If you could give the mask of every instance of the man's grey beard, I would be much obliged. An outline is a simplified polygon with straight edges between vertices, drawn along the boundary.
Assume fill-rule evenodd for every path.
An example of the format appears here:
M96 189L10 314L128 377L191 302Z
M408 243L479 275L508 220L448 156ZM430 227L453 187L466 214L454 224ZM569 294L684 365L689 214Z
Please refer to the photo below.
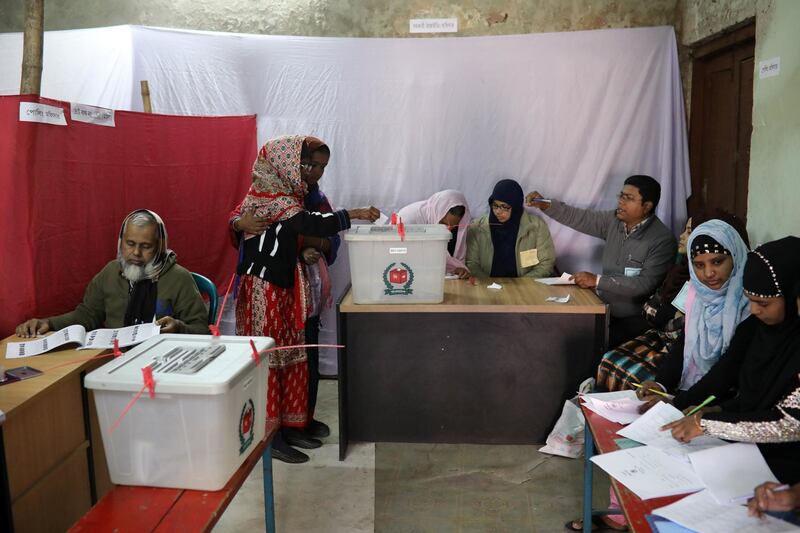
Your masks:
M124 258L120 257L118 258L122 271L122 276L132 283L135 283L144 279L152 279L155 272L154 260L152 260L143 266L141 266L127 262Z

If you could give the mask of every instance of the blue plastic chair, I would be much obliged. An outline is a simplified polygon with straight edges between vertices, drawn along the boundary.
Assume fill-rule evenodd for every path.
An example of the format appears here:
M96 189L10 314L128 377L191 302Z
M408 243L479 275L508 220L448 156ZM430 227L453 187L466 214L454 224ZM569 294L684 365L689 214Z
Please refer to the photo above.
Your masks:
M192 276L197 286L200 293L207 296L209 305L209 309L208 324L214 324L217 316L218 298L216 287L210 279L198 273L192 273Z

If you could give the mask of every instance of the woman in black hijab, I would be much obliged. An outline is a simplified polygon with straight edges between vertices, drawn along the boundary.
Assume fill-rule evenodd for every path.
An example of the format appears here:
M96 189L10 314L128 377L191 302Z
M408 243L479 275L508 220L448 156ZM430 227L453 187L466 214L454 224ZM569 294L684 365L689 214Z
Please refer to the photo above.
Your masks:
M553 273L555 261L555 251L548 227L542 219L524 210L524 194L522 188L515 180L503 179L496 184L489 199L489 214L474 221L468 234L466 263L469 270L475 277L546 277Z
M716 407L667 425L675 438L684 442L703 434L734 440L756 442L774 474L784 483L800 482L800 442L786 442L778 436L780 424L771 424L788 413L778 406L797 387L800 370L800 323L795 296L800 285L800 237L788 237L766 244L749 253L743 278L744 291L751 303L751 316L738 327L727 352L709 372L691 388L675 397L674 405L680 409L699 404L710 395L727 398ZM797 421L790 415L784 423L793 424Z

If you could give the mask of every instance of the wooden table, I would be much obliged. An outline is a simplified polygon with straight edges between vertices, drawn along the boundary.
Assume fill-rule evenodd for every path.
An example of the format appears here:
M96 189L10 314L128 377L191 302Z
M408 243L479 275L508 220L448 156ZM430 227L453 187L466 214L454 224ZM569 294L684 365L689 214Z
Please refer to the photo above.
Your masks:
M111 488L92 395L82 387L84 374L107 362L106 358L90 361L86 359L102 354L102 350L85 350L63 349L38 356L19 359L5 359L6 343L25 340L12 336L0 342L0 363L7 369L27 365L44 372L42 376L0 386L0 410L5 411L6 420L0 427L0 532L62 532L87 511L98 498Z
M586 421L585 435L584 468L583 515L584 533L591 533L591 519L592 515L617 514L607 510L595 511L592 507L592 483L593 465L591 459L597 449L597 453L607 453L620 449L614 440L622 438L616 433L625 426L606 419L582 406L580 406ZM646 500L641 499L619 482L611 477L611 485L616 494L623 512L626 518L630 531L634 533L651 533L652 530L645 517L655 509L663 507L681 499L684 495L655 498Z
M580 381L593 374L595 364L606 346L608 309L594 292L573 286L548 286L527 278L502 278L478 281L477 286L460 280L445 281L443 303L362 305L354 304L349 290L337 304L338 341L346 346L338 351L339 375L340 457L344 459L349 440L409 442L490 443L542 443L561 410L565 398L573 396ZM566 305L546 301L546 297L571 295ZM502 290L487 289L492 280L502 285Z
M106 532L124 533L161 532L174 532L189 533L210 531L218 520L259 460L263 459L266 533L275 533L271 441L278 428L278 424L268 424L265 437L254 449L223 489L213 492L205 491L119 485L110 492L70 529L69 533Z

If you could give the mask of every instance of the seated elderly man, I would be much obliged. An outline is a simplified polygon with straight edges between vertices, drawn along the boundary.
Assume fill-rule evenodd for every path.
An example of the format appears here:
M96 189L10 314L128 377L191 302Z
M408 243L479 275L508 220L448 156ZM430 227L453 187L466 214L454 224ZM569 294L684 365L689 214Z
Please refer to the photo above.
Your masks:
M162 219L152 211L141 209L130 213L123 222L119 237L117 258L108 263L91 281L85 291L83 302L73 311L45 319L32 318L16 327L16 334L21 337L28 337L76 324L84 326L88 331L102 327L116 328L155 321L161 328L161 333L189 333L200 334L208 332L207 321L208 313L190 272L177 264L175 253L167 247L167 234Z
M579 272L574 275L575 284L583 288L596 289L598 296L610 305L611 321L609 329L609 346L614 347L643 333L649 326L641 316L643 304L662 282L668 269L676 261L677 241L671 231L655 215L661 192L660 184L650 176L636 175L627 178L618 197L618 204L615 210L597 211L573 207L558 201L544 201L540 193L534 192L527 194L527 204L538 208L555 220L577 231L606 240L602 258L603 275L589 272Z

